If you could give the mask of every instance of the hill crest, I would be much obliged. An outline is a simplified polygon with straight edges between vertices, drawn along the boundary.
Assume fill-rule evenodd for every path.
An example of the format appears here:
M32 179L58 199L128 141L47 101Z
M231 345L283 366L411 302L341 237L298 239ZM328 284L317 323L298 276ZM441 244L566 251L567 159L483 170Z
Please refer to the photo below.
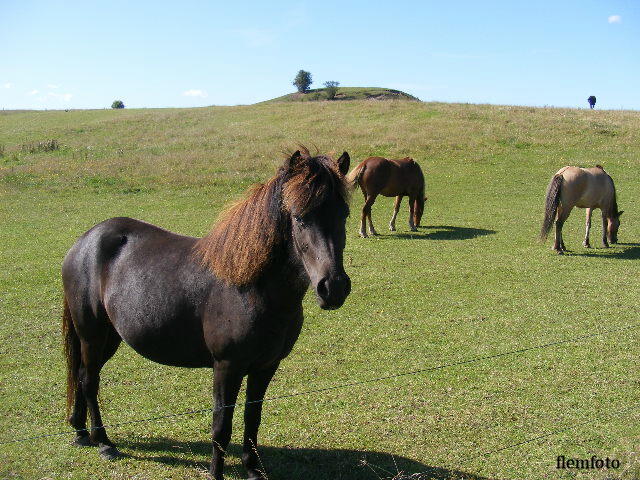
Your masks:
M353 100L367 100L378 101L391 100L420 101L418 98L399 90L376 87L339 87L335 97L330 101ZM310 89L307 93L294 92L259 103L301 102L308 101L328 101L326 88Z

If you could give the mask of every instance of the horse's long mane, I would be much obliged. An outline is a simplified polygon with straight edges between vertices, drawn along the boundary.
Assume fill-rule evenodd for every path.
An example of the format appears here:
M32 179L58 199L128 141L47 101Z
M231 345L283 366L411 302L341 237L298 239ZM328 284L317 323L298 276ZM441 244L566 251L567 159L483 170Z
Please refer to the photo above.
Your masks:
M611 216L618 216L619 214L618 206L617 201L617 196L615 188L615 185L613 185L613 192L612 200L610 208L610 212L607 213ZM612 183L613 184L613 180Z
M303 216L331 198L339 198L346 201L347 195L344 179L337 169L333 160L325 156L310 157L309 150L301 146L299 151L292 155L270 180L265 183L253 186L247 196L222 212L209 234L195 242L195 251L204 265L212 270L216 276L234 285L245 285L255 280L274 258L279 247L287 241L290 228L289 212Z
M619 215L615 185L612 178L607 174L602 165L596 164L595 167L601 169L608 177L611 182L612 190L613 188L613 193L609 207L605 213L607 216L614 217Z

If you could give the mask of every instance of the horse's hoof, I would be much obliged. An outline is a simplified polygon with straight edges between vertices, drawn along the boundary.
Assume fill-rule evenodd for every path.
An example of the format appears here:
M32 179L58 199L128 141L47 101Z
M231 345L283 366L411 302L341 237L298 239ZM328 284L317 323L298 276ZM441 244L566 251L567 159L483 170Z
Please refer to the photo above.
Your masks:
M77 435L71 443L73 445L79 447L88 447L95 446L91 441L88 435L80 436L82 435Z
M361 232L359 233L360 237L365 238L366 238L369 236L365 233Z
M395 227L391 227L390 225L389 229L391 232L395 232L396 230L396 228Z
M115 446L106 445L102 445L99 449L99 453L101 457L105 460L110 460L108 461L114 460L118 458L122 455Z
M591 248L590 244L587 244L583 243L583 247L587 248Z

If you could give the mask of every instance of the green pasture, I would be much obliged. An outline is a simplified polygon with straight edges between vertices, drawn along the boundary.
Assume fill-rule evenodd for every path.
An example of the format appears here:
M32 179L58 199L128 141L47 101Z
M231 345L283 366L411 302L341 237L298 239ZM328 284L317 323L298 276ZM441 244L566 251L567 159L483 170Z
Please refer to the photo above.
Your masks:
M404 102L343 101L336 102L274 103L251 106L174 109L25 112L0 115L0 479L205 479L210 457L210 414L195 414L144 423L126 423L108 430L125 457L115 462L103 462L95 450L70 447L71 434L14 443L3 442L69 430L64 420L65 374L60 334L62 257L78 236L98 222L113 216L132 216L184 234L204 235L225 203L237 198L251 183L269 178L281 161L282 151L303 143L322 152L348 150L354 163L370 155L413 156L426 172L428 200L421 230L408 232L406 199L398 219L398 233L387 232L393 199L378 199L372 212L380 237L363 239L357 236L362 194L353 193L344 264L354 287L343 308L322 312L311 294L305 299L305 328L292 354L282 364L267 394L271 398L448 364L603 332L609 333L538 349L344 388L274 400L265 404L259 450L269 479L323 480L436 479L640 479L640 282L640 112L600 111ZM211 407L211 371L168 368L145 360L124 345L102 371L102 416L108 425ZM581 247L585 212L576 209L565 226L565 242L570 253L561 257L537 240L546 186L555 171L567 164L590 166L601 163L616 181L620 208L624 210L618 246L601 249L599 212L594 218L591 250ZM598 473L555 470L557 456L619 458L622 469ZM228 479L244 478L239 456L242 434L242 410L238 408L228 461ZM56 139L60 148L46 152L38 143Z

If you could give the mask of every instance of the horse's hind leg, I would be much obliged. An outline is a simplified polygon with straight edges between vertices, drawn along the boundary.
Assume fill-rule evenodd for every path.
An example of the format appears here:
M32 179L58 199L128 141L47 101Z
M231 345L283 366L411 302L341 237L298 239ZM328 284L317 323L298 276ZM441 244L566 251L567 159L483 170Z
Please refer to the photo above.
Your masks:
M570 209L564 208L560 205L558 209L556 224L555 238L554 245L553 249L561 255L566 249L563 241L562 232L562 228L570 213Z
M395 224L397 215L399 211L402 199L402 195L399 195L395 197L394 210L389 226L390 231L395 231L396 229Z
M102 324L101 334L96 341L81 342L82 352L82 366L80 372L80 381L87 405L88 412L91 419L91 430L89 435L91 442L99 447L99 452L102 457L110 460L119 456L119 452L107 436L101 417L98 401L98 396L100 377L100 372L105 363L111 358L119 346L121 339L113 327L109 324Z
M583 247L590 248L589 233L590 235L591 222L592 208L587 208L586 211L586 225L585 238L583 243Z
M366 226L366 222L368 218L370 234L374 235L378 235L374 228L371 216L371 208L377 196L377 194L367 196L362 211L360 234L363 238L367 238Z
M98 404L99 377L100 371L104 365L113 355L119 346L121 339L111 324L104 309L100 305L97 316L89 306L83 306L73 310L73 322L75 334L75 341L79 347L74 354L78 356L76 363L76 369L73 373L76 378L74 396L74 403L69 422L79 431L74 443L80 445L97 445L100 449L100 453L104 458L111 459L118 455L118 451L108 438L102 422ZM87 412L91 419L91 428L86 432L86 422Z

